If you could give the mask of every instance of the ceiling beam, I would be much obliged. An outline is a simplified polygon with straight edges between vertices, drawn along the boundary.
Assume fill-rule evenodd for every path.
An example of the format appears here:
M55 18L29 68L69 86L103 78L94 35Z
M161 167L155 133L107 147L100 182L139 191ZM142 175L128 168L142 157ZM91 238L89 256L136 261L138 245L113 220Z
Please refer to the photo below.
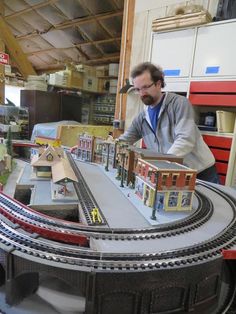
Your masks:
M15 37L13 35L9 27L1 15L0 16L0 30L1 28L0 36L5 44L11 56L15 61L19 70L24 78L27 78L28 75L36 75L36 73L33 67L27 58Z
M107 55L103 57L95 59L91 59L85 62L85 64L91 64L106 63L115 61L119 61L120 55L121 54L113 54L109 56Z
M118 62L120 57L120 55L118 54L112 54L112 55L90 60L83 62L83 64L92 65L101 64L101 63ZM38 72L44 73L45 72L52 72L52 70L60 70L65 69L65 61L61 61L61 63L59 63L51 64L46 67L45 66L41 67L37 67L36 70Z
M80 25L88 23L98 20L101 20L114 17L117 16L122 16L123 14L123 10L119 10L119 11L113 13L109 13L101 14L96 15L96 19L94 17L88 17L76 19L69 21L53 26L50 30L60 30L71 27L72 26ZM35 31L33 32L28 34L16 36L17 39L27 39L32 37L37 36L41 34L47 33L48 31L43 32Z
M54 48L43 49L32 52L26 53L27 56L38 55L42 53L45 53L55 51L57 50L62 51L73 48L80 48L83 46L91 44L96 44L96 45L105 43L109 43L115 41L120 41L121 39L121 37L116 37L114 38L105 39L101 40L97 40L93 41L94 40L88 40L85 42L78 44L76 44L72 46L65 48L58 48L52 47Z
M45 1L41 3L34 5L30 6L27 8L13 13L6 16L5 17L6 22L7 20L17 17L21 15L38 9L46 6L49 5L53 4L59 0L48 0L46 1Z

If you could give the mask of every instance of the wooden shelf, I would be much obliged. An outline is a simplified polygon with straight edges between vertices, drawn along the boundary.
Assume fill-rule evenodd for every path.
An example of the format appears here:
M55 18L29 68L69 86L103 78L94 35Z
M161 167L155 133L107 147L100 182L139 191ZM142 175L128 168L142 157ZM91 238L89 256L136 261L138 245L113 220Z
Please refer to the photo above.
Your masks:
M101 95L107 94L107 92L101 92L97 91L85 90L81 88L70 87L58 85L54 85L48 84L48 86L56 89L61 88L59 89L68 90L75 91L83 93L90 93L94 94Z
M97 76L97 78L108 79L118 79L118 77L116 76Z

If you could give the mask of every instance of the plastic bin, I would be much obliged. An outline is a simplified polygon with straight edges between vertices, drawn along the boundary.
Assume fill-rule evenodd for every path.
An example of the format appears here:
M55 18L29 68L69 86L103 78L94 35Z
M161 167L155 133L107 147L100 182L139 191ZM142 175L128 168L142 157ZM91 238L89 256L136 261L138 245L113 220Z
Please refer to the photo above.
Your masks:
M216 110L217 126L218 132L223 133L233 133L234 131L235 120L236 114L235 112L231 112L218 110L217 112Z

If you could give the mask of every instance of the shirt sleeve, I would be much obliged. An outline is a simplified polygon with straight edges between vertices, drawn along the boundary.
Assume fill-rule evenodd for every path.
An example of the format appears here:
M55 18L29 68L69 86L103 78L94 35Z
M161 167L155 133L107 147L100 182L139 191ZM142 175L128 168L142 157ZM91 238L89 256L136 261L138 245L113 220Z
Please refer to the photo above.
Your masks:
M173 104L174 108L174 141L167 153L169 154L173 154L177 156L183 157L191 152L194 148L196 144L197 138L197 127L194 120L194 114L192 106L186 97L182 97Z
M141 120L137 116L133 121L130 126L125 132L125 133L120 136L119 139L120 141L124 141L130 144L133 144L142 138L141 129Z

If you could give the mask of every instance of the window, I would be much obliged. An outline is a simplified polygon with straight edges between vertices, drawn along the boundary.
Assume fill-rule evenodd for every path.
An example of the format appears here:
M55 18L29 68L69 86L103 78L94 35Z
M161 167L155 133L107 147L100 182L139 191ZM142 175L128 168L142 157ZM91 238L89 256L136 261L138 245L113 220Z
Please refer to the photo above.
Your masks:
M172 185L175 186L176 186L177 180L179 175L177 174L172 174Z
M185 178L185 184L187 187L190 183L190 182L192 175L188 174L187 174Z
M53 161L53 155L50 153L49 152L46 156L47 161Z
M166 185L168 176L170 175L166 174L162 174L162 178L161 185L164 186Z

